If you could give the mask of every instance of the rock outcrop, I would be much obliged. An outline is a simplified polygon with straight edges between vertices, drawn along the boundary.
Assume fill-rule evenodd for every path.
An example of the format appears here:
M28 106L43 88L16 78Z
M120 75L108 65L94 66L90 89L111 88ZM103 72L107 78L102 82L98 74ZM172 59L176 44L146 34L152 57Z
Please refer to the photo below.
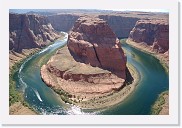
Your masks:
M82 17L76 21L74 26L72 30L69 34L68 45L69 50L74 54L80 58L84 63L89 64L92 66L94 66L109 70L115 73L120 77L125 79L126 59L126 58L122 49L119 40L105 21L98 18Z
M79 103L83 101L85 102L92 99L108 95L112 93L121 89L124 85L126 77L126 57L116 36L108 25L106 21L95 17L84 16L79 18L75 23L72 29L69 34L67 46L58 50L56 54L52 56L48 63L41 68L41 76L44 82L49 86L53 88L57 92L67 96L71 102Z
M10 13L9 16L9 57L10 63L9 67L11 70L11 68L14 64L27 57L27 56L36 52L41 48L47 45L48 45L56 39L60 37L62 35L61 34L54 30L54 29L50 23L48 21L46 17L35 14L14 14Z
M86 99L90 99L94 97L103 95L104 94L110 93L115 90L115 91L120 89L124 84L125 80L121 78L118 77L111 72L107 70L102 69L98 67L93 67L87 64L76 61L75 60L74 58L70 53L67 47L65 47L57 51L57 53L53 56L51 58L46 65L44 65L41 69L41 76L44 82L55 90L62 90L69 94L69 95L78 97Z
M164 53L168 51L169 47L169 25L167 20L141 20L137 21L135 26L130 33L129 38L129 40L133 41L137 43L146 43L147 45L152 47L152 49L159 53Z
M117 37L123 38L127 38L128 37L130 32L134 26L136 22L137 21L141 19L168 19L168 14L162 13L143 12L108 12L110 13L104 12L106 13L100 12L95 13L93 12L89 12L89 10L86 10L86 13L93 16L98 17L103 20L107 21L107 22ZM81 12L74 12L73 10L73 13L68 12L66 13L63 12L59 14L56 14L47 16L48 21L52 24L53 28L54 28L59 31L63 31L67 32L70 31L76 20L81 16L85 15L85 13Z
M134 17L125 17L118 15L96 15L95 13L95 16L99 17L99 18L104 20L107 21L107 22L118 38L119 37L128 37L129 34L135 24L140 18ZM55 15L47 16L48 21L49 21L56 30L66 31L66 32L70 31L75 22L79 17L83 15L84 14L59 14Z
M24 49L39 48L40 48L47 45L54 40L59 37L59 33L56 32L52 26L47 20L46 17L45 17L38 15L16 14L9 14L9 50L13 50L13 51L21 53L23 48Z

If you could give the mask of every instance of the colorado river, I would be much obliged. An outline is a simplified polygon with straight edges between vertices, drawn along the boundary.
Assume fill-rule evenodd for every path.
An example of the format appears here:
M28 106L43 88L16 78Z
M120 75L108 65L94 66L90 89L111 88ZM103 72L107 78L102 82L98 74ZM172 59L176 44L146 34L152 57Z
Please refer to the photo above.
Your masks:
M58 40L53 44L44 49L27 59L21 66L18 72L14 76L14 80L16 81L17 89L23 91L25 100L29 103L29 105L35 109L35 110L41 114L57 114L61 115L78 114L95 114L102 115L100 114L109 115L121 115L125 114L136 115L141 115L150 114L151 105L154 103L157 98L158 94L166 90L168 90L169 86L169 79L167 74L162 66L157 59L147 54L133 48L126 44L122 44L123 49L127 50L127 62L133 65L138 71L141 76L141 79L134 92L124 101L120 104L113 106L108 109L104 110L99 110L95 112L88 112L81 110L81 109L61 102L59 96L51 89L45 85L40 76L40 70L41 66L47 62L51 56L57 49L66 44L68 36L66 34L65 38L61 40Z

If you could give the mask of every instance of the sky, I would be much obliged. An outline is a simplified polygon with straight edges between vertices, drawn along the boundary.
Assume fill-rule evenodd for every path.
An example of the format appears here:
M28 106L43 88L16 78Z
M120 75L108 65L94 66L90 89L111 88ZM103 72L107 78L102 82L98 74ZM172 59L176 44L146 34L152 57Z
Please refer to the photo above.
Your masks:
M149 12L168 12L168 10L166 9L112 9L115 11L136 11Z
M121 11L135 11L150 12L168 12L168 10L162 9L103 9L106 10ZM37 9L10 9L10 12L21 13L26 13L32 11L42 11L40 12L44 11L45 12L46 11L47 13L47 9L41 10L42 9L35 10ZM102 10L101 8L100 10Z

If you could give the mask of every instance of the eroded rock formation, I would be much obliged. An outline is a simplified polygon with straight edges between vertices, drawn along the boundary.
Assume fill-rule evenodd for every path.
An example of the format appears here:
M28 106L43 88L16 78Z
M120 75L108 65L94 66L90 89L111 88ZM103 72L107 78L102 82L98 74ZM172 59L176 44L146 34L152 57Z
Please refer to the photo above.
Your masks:
M107 21L107 22L118 38L119 37L128 37L130 31L131 31L137 20L141 19L140 18L134 17L125 17L118 15L95 15L97 14L93 15L96 16L103 20ZM66 31L66 32L70 31L75 22L79 17L83 15L84 14L58 14L56 15L52 15L47 17L47 18L54 28L56 28L56 30Z
M17 14L9 14L9 37L10 35L9 42L9 50L13 50L13 51L21 53L22 51L22 49L39 48L40 48L47 45L54 40L59 37L59 35L54 29L50 23L49 24L47 20L45 17L38 15L34 14L36 15Z
M126 59L126 58L122 49L119 40L105 21L98 18L82 17L76 21L74 26L72 30L69 35L68 43L68 47L70 51L81 59L84 63L89 64L92 66L101 67L101 68L109 70L113 72L116 72L120 77L125 79Z
M50 24L46 18L46 17L35 14L28 15L26 14L11 14L10 12L9 17L9 48L10 52L9 53L10 63L9 67L11 68L16 62L18 62L29 55L36 52L37 51L41 48L49 44L56 39L60 37L60 33L59 33L56 31L54 29L51 24Z
M110 13L104 12L106 13L100 12L89 12L89 10L86 10L86 12L90 15L97 17L106 21L108 21L107 22L113 31L116 35L118 37L124 38L128 37L130 32L134 26L136 22L137 21L141 19L168 19L168 14L162 13L143 12L108 12ZM85 13L81 12L74 12L73 10L73 13L61 13L48 16L47 17L48 20L56 30L61 31L59 30L67 32L70 31L76 20L81 16L85 15Z
M78 101L81 97L82 101L86 101L96 97L107 95L122 88L124 84L126 77L126 57L120 45L119 41L116 36L108 25L104 20L98 18L85 16L80 18L75 22L74 26L70 32L67 46L57 51L57 53L53 56L51 58L46 65L41 68L41 74L42 78L47 85L52 87L55 90L64 90L72 100Z
M159 53L163 53L168 51L169 47L169 25L167 20L141 20L137 21L135 26L130 33L129 38L129 40L133 41L137 43L145 43L150 46L152 47L152 49Z

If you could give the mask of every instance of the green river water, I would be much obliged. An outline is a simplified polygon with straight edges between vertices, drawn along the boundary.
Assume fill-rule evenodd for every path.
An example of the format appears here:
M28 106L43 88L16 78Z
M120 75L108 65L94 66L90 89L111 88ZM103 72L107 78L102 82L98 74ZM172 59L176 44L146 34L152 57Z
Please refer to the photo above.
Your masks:
M29 103L29 105L35 109L38 113L43 114L69 115L75 114L108 115L149 115L151 110L151 106L155 101L160 93L166 90L168 90L169 86L169 80L168 75L165 70L162 66L157 59L150 55L133 48L126 44L122 44L122 48L127 51L127 62L131 64L136 68L140 75L141 79L134 92L125 100L121 103L103 110L88 110L90 111L83 110L75 106L70 106L72 105L61 103L58 95L43 82L40 76L40 70L41 66L47 62L52 54L60 47L66 44L67 40L67 33L63 40L58 40L53 44L34 55L27 59L21 66L18 72L14 74L14 79L16 82L17 89L23 91L25 100Z

